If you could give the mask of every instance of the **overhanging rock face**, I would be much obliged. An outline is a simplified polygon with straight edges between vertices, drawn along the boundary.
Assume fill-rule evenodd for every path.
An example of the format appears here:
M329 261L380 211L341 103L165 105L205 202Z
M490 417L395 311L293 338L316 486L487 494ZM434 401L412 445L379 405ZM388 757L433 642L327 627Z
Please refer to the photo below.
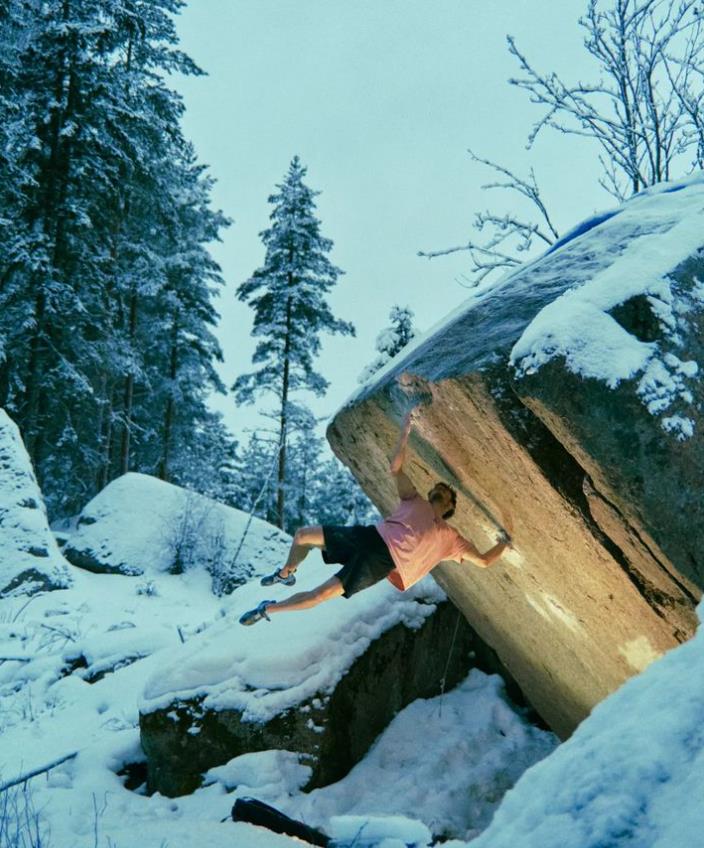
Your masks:
M697 625L695 610L704 580L704 389L704 178L700 175L644 191L608 214L582 224L541 257L479 291L441 325L414 342L345 404L328 427L328 441L381 510L389 512L398 500L387 462L405 410L416 400L431 400L410 439L406 471L422 494L439 478L458 489L458 509L451 522L483 551L494 544L497 529L512 523L515 548L489 569L448 562L432 573L478 632L495 649L534 706L563 738L608 694L663 653L691 637ZM404 370L415 377L405 389L395 381Z

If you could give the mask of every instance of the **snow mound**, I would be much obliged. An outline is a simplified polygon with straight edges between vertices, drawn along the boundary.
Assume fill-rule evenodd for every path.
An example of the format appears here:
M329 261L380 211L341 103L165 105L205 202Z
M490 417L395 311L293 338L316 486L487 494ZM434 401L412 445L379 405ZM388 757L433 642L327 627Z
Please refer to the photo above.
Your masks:
M43 588L64 588L70 585L69 569L50 530L45 505L33 469L18 428L4 410L0 409L0 592L9 588L16 594L33 592Z
M656 660L641 674L629 680L597 706L574 734L551 755L529 769L505 796L489 828L471 844L473 848L593 848L625 845L641 848L687 848L702 844L704 809L699 801L704 795L704 688L701 683L704 670L704 632L700 626L692 639ZM704 602L700 602L697 611L700 623L704 614Z
M187 700L203 696L202 708L209 710L239 710L244 721L263 723L320 692L330 692L356 659L384 632L401 622L410 628L419 628L446 596L431 577L427 577L403 594L385 580L349 598L339 597L303 612L278 614L251 627L244 627L233 621L220 621L184 646L147 681L139 706L140 712L147 713L167 707L176 699ZM282 586L262 588L257 579L237 590L236 601L240 613L256 606L261 600L290 595L292 591ZM311 588L327 580L338 568L324 563L318 550L313 550L296 573L303 588Z
M91 570L136 575L168 572L179 573L195 566L206 568L213 576L215 593L230 591L251 576L269 570L271 561L280 561L287 553L291 540L288 535L258 518L249 519L247 514L201 495L145 474L130 472L113 481L86 505L77 521L77 528L66 544L65 555L74 564Z

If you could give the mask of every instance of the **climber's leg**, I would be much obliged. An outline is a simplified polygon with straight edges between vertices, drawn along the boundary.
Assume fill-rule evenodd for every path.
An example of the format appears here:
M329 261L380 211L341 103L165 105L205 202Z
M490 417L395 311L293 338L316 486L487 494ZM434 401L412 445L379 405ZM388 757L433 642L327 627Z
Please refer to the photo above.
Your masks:
M268 604L265 609L268 614L279 612L300 610L309 608L343 594L344 590L343 584L337 576L333 576L317 587L311 590L297 593L289 598L279 602Z
M286 562L279 572L280 576L285 578L297 568L313 547L324 548L325 542L324 540L323 529L320 525L303 526L296 530L293 539Z

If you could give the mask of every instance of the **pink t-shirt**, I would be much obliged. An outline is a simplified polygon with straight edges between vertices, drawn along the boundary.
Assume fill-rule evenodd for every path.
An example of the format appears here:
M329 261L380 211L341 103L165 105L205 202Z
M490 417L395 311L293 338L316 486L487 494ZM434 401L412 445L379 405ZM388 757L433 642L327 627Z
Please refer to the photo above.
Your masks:
M402 499L393 513L375 525L387 545L396 567L386 578L401 592L416 583L441 561L450 560L460 562L464 553L475 549L457 531L440 518L436 518L432 506L420 494L408 499Z

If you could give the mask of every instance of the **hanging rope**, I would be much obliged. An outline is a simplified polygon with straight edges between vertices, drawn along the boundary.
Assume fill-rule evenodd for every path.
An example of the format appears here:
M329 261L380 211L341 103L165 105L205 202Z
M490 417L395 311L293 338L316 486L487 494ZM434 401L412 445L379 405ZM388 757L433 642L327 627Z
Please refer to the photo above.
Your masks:
M458 607L457 612L457 617L454 632L449 651L442 679L441 680L441 691L439 703L439 716L441 716L442 708L442 704L445 692L446 678L455 644L461 616L461 612Z
M277 464L283 442L286 434L283 431L280 436L276 451L274 453L273 461L261 489L252 506L243 532L240 541L233 557L230 563L230 568L234 567L253 519L256 508L268 486Z

